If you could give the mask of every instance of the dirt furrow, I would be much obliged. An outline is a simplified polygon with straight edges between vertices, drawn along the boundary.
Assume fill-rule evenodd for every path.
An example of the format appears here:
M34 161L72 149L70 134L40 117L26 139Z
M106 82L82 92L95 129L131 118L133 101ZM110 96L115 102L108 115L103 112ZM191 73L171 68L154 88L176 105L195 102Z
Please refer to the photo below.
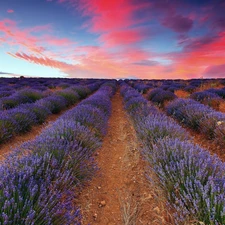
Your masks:
M162 191L152 183L147 180L145 174L146 166L140 155L138 148L139 148L135 132L123 108L122 99L118 91L112 100L112 114L109 121L108 134L104 139L102 147L97 153L95 157L99 168L98 172L88 186L83 189L76 203L81 207L83 218L82 224L85 225L90 224L111 225L115 224L120 225L124 224L128 225L141 224L147 225L164 224L170 224L165 207L165 200Z

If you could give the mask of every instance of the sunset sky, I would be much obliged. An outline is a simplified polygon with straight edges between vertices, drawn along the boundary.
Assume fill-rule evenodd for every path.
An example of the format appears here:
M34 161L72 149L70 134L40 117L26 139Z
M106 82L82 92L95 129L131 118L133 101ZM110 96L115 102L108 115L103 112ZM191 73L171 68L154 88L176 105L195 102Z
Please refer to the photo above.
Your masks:
M21 76L42 77L121 78L168 79L179 78L183 79L196 78L214 78L225 77L225 1L213 0L109 0L0 0L0 76Z

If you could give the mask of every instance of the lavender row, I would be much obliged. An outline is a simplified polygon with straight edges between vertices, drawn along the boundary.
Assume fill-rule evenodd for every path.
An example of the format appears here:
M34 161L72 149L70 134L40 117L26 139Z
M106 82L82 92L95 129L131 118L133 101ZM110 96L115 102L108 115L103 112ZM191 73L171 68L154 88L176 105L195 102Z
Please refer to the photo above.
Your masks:
M35 103L22 104L14 109L6 110L0 112L0 144L8 140L12 137L20 133L24 133L29 132L33 125L38 124L42 124L47 118L51 114L59 113L60 111L84 98L99 87L99 83L96 83L95 86L91 86L92 91L88 87L78 86L70 87L70 88L59 91L51 95L36 101Z
M133 121L138 136L143 146L143 153L150 165L149 169L153 169L158 176L161 187L166 191L168 199L169 205L174 213L175 224L188 224L193 223L200 224L210 224L212 225L225 224L225 164L216 156L211 156L209 152L192 143L192 139L182 127L177 124L174 120L161 113L136 91L125 84L121 84L121 93L124 99L125 108Z
M167 94L159 88L153 90L147 95L147 99L155 103L154 99L160 99L160 102L157 102L159 106L163 106L167 102L167 106L165 107L167 114L173 117L179 121L183 124L191 128L192 129L202 133L209 139L215 139L219 144L224 145L225 141L225 114L220 112L216 111L209 106L200 103L192 99L187 99L177 98L177 96L172 93L167 96ZM168 104L169 97L171 101Z
M225 89L221 88L223 89L210 89L203 91L191 93L190 98L195 100L205 105L207 105L215 109L215 110L219 110L219 108L220 104L224 102L225 94Z
M20 104L31 103L32 103L46 96L48 94L44 92L43 92L28 88L24 88L24 89L15 92L11 95L6 97L2 97L0 100L0 110L6 110L14 108L20 105Z
M182 99L178 98L167 105L166 110L167 113L175 118L182 123L191 128L202 133L209 139L215 139L218 143L219 144L224 145L225 141L225 114L214 110L210 107L202 104L198 102L191 99Z
M79 86L78 84L75 85L67 85L70 87L65 86L62 91L57 91L54 93L50 91L41 91L30 88L24 88L21 90L16 91L11 95L6 97L2 97L0 100L0 110L7 110L18 107L19 106L22 104L31 103L33 103L40 99L45 98L51 95L55 95L56 94L61 96L62 95L63 97L67 95L66 92L70 92L74 90L74 89L79 92L80 88L75 88ZM97 83L100 85L101 82L96 82L94 83L89 84L91 85L87 85L90 89L94 88L94 90L96 89L96 85ZM69 95L67 99L66 97L66 101L69 101Z
M71 86L72 85L88 85L92 83L98 82L100 80L94 79L80 79L76 78L71 79L65 78L26 78L20 77L22 78L0 78L0 87L1 91L16 91L25 88L23 87L28 87L34 89L42 91L46 91L46 90L58 88L58 87L63 89Z
M200 88L209 86L213 87L216 87L221 85L225 85L225 79L192 79L190 80L125 80L125 82L140 92L146 94L149 89L156 88L160 88L166 91L170 91L174 93L176 91L181 89L190 93L194 93L197 89L202 89ZM217 94L222 94L222 91ZM217 90L219 89L215 89L213 90Z
M110 82L102 85L96 93L84 100L75 107L62 116L49 128L42 133L34 141L25 143L5 160L0 167L0 225L19 224L32 225L47 224L51 225L72 224L76 225L80 224L81 215L79 210L73 203L73 198L76 197L76 187L91 177L96 168L96 166L92 158L93 151L100 147L102 138L106 132L107 123L111 110L111 102L110 98L115 92L115 82Z
M160 107L163 107L166 102L169 101L176 99L177 97L173 92L166 90L161 89L163 88L156 88L152 90L147 94L147 99L151 101L155 104L156 104Z

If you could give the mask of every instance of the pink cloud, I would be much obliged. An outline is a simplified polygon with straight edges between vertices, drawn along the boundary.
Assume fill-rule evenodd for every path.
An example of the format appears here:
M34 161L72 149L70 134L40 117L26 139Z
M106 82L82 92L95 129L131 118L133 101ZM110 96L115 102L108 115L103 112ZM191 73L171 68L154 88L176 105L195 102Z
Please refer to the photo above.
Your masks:
M92 16L91 20L91 24L92 24L91 30L94 32L106 32L112 30L117 30L122 28L126 28L136 23L135 22L132 18L132 15L135 10L134 4L133 6L130 1L126 0L108 1L102 0L90 1L86 0L82 0L79 7L83 10L84 15Z
M76 44L76 42L72 41L67 38L59 38L49 35L43 35L43 41L48 44L50 45L59 46L70 46Z
M225 64L220 64L222 65L212 65L207 67L203 73L204 77L211 78L224 78L225 76Z
M150 67L155 66L159 64L159 62L152 60L142 60L138 61L131 64L135 65L147 66Z
M123 45L132 44L139 42L149 37L150 35L149 29L145 28L136 28L134 29L130 29L115 31L110 32L102 34L99 39L102 42L107 46L112 47L119 45Z
M184 36L183 40L182 37L179 42L180 45L183 46L184 50L188 52L195 51L198 49L200 49L216 41L219 37L214 34L215 35L210 34L209 36L209 34L204 36L192 38L186 37Z
M53 29L51 25L47 24L48 25L36 26L30 28L22 29L18 27L16 22L8 19L3 19L5 20L0 21L0 30L3 34L2 38L4 38L5 39L7 44L11 46L16 46L16 48L19 48L19 51L27 51L31 53L37 53L43 55L49 47L49 46L54 47L60 49L60 47L63 47L65 52L66 51L65 47L67 47L71 49L77 43L67 38L60 38L53 35L50 33L53 33Z
M41 25L32 27L27 29L28 32L32 33L47 32L52 32L53 30L52 26L49 24L45 24L47 25Z
M83 16L87 16L89 19L82 25L90 31L95 33L100 34L99 39L101 41L106 42L107 45L113 47L114 43L116 46L118 43L125 44L126 42L125 40L126 38L128 43L134 43L141 40L144 35L146 35L146 29L142 29L140 28L135 30L132 26L140 24L144 19L139 19L134 15L139 12L147 6L149 5L149 3L143 2L136 4L132 1L128 0L118 0L114 1L98 0L93 1L87 0L79 0L81 1L73 0L58 0L58 2L74 7L82 11Z
M10 13L14 13L14 10L12 9L8 9L7 12Z
M224 67L225 63L225 32L221 32L215 37L210 37L212 38L206 36L201 38L195 39L191 39L186 41L184 46L183 51L179 52L171 53L164 55L169 59L173 60L174 74L180 74L180 77L189 76L192 74L192 77L198 77L202 76L211 77L220 77L225 76L223 72Z

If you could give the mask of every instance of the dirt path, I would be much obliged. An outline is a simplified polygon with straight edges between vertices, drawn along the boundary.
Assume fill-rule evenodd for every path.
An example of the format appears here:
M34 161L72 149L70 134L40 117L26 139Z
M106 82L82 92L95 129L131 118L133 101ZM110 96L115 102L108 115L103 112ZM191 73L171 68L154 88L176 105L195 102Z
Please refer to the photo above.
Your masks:
M118 91L112 100L112 115L109 121L108 134L104 139L102 148L96 153L96 160L100 169L88 186L83 189L76 203L76 204L80 206L83 216L82 224L85 225L89 224L112 225L120 225L124 224L129 225L141 224L148 225L169 224L169 218L166 214L165 205L163 194L159 188L148 182L145 176L145 163L141 158L138 149L137 139L133 128L128 120L128 116L124 113L122 102L122 98Z
M45 129L58 119L60 116L68 110L76 106L76 104L74 105L69 107L61 111L60 113L56 114L49 115L47 119L44 123L40 125L36 125L32 126L31 130L28 132L24 134L20 134L13 137L8 141L5 143L0 145L0 160L3 160L5 156L6 155L15 148L19 146L24 142L33 140L37 136Z

